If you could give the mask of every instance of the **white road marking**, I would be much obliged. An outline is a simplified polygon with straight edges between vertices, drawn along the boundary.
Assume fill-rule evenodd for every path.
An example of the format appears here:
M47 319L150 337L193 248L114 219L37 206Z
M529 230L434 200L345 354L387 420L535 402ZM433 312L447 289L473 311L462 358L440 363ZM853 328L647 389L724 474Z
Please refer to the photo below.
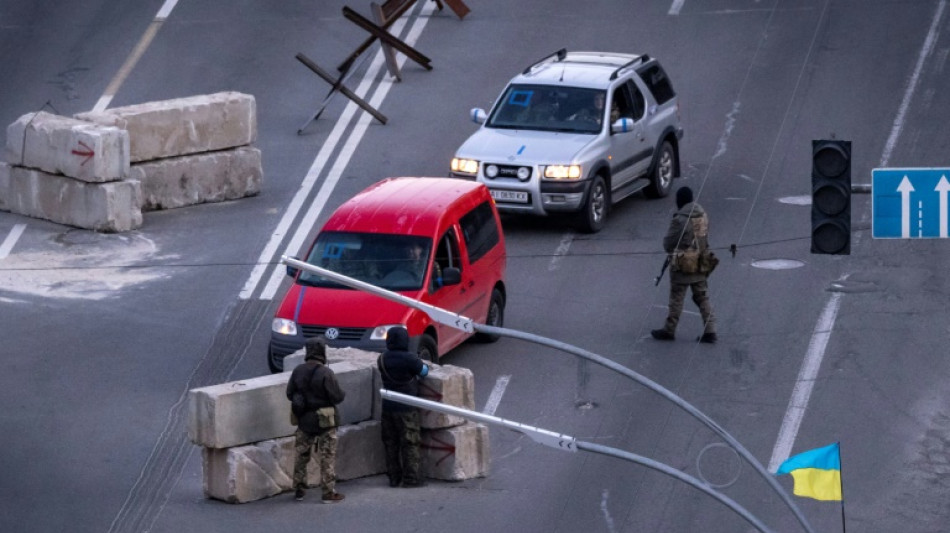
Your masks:
M317 178L322 172L347 127L359 108L355 103L349 102L317 156L302 184L264 249L239 295L240 299L249 299L255 290L271 262L275 259L279 247L306 199L312 191ZM363 113L338 156L330 173L321 186L315 198L285 250L286 255L295 257L325 205L369 124L374 120L370 115ZM365 97L383 65L383 56L380 50L374 58L355 93L361 97ZM274 297L284 276L284 271L279 267L274 270L260 296L260 300L268 300ZM405 41L410 45L414 44L428 20L428 16L434 8L427 3ZM394 83L389 78L384 78L369 104L377 108ZM394 25L391 33L398 35L404 26L406 19L399 19ZM402 64L406 58L400 55L398 63Z
M686 0L674 0L668 13L670 15L678 15L680 12Z
M553 271L558 269L562 258L569 252L573 240L574 234L569 232L564 235L549 264L548 271Z
M107 87L105 91L93 108L92 112L100 112L108 108L113 98L127 77L150 44L166 19L177 4L179 0L166 0L145 32L120 69Z
M3 259L7 257L26 228L26 224L15 224L8 235L0 246L0 259Z
M834 293L826 305L816 325L805 357L800 371L770 459L768 470L773 473L783 461L789 457L808 404L834 325L841 301L842 293Z
M498 378L494 387L482 411L483 414L494 415L495 412L502 398L511 377L510 375L503 375Z
M602 494L602 499L600 504L601 510L604 515L608 531L611 533L615 531L614 522L610 514L608 506L609 493L609 489L603 489Z

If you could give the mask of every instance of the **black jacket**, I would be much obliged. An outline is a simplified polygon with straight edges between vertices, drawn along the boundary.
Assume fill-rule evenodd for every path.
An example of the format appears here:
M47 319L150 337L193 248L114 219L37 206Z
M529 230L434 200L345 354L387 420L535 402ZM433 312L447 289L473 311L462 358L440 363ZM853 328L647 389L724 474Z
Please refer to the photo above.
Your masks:
M295 410L298 420L298 428L309 434L315 435L324 431L319 426L316 410L322 407L336 406L344 400L345 393L340 387L332 370L323 362L311 358L294 369L288 382L286 393L288 399L294 405L294 396L299 395L296 404L302 408Z
M419 390L419 383L418 378L423 377L427 372L428 368L416 354L409 352L409 340L408 333L405 328L398 327L389 329L386 341L387 349L379 358L377 362L385 389L413 396L418 396ZM384 400L382 404L383 410L387 412L402 412L414 409L412 406L388 400Z

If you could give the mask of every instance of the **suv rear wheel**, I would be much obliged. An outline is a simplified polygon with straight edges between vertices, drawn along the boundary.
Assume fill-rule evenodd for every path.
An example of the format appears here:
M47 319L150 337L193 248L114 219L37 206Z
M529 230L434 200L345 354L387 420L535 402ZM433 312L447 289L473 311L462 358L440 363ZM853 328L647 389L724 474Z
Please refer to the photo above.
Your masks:
M669 141L664 141L661 146L656 156L650 185L645 190L646 195L651 198L660 198L668 195L672 187L672 182L678 171L678 158L675 150Z
M588 233L595 233L599 231L604 227L607 217L609 197L606 185L604 179L601 175L596 175L593 179L585 205L579 215L579 225L581 230Z

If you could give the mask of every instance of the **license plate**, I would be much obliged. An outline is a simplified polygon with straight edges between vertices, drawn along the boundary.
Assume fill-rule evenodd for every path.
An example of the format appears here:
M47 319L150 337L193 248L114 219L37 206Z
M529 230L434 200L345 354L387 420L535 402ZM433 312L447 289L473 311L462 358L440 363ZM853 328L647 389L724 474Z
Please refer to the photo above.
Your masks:
M490 192L491 196L497 201L503 202L520 203L528 203L528 193L521 191L498 190L492 189Z

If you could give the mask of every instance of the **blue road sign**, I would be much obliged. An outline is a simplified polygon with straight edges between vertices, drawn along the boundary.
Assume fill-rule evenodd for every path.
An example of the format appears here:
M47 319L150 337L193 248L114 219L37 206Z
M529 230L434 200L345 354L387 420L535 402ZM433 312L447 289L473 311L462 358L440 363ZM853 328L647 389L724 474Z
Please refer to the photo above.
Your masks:
M947 238L950 231L948 220L948 191L950 191L950 169L932 168L886 168L872 170L872 237L877 238Z

